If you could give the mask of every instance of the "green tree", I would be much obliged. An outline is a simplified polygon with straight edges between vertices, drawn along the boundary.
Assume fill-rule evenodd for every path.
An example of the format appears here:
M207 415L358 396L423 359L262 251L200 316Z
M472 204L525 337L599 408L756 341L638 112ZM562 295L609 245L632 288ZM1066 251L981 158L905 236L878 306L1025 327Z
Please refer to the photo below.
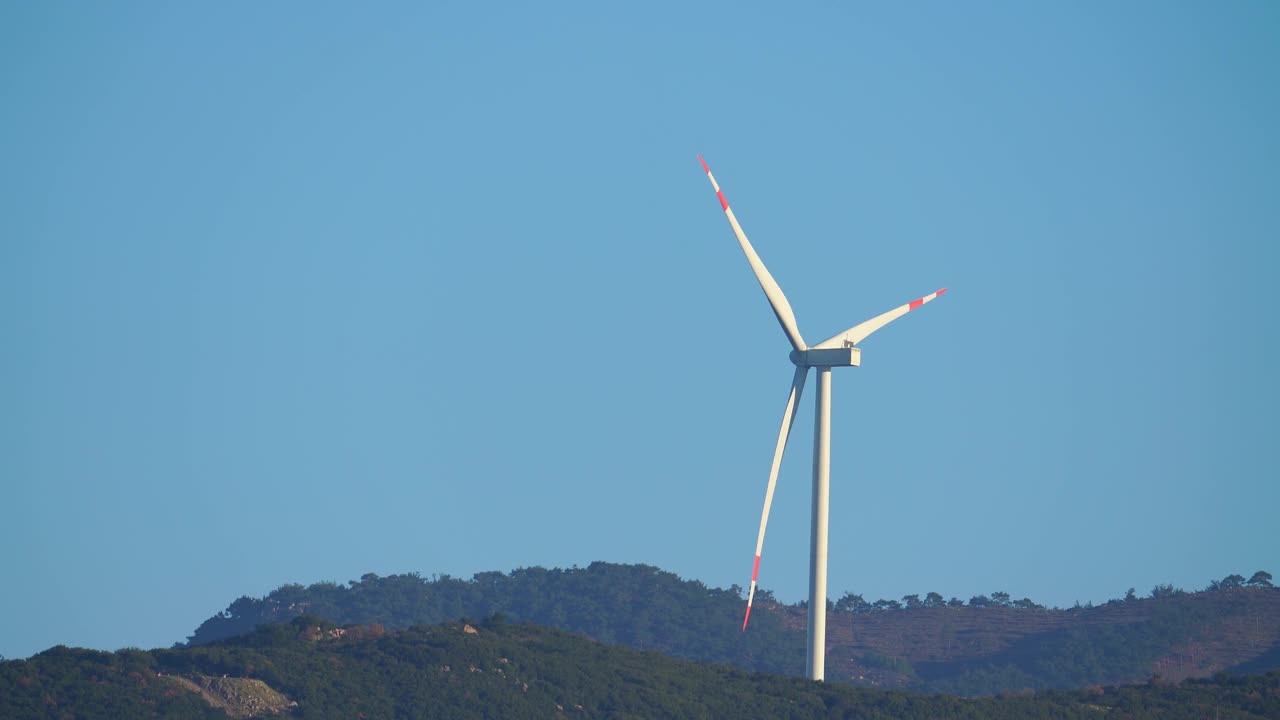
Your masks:
M939 594L935 592L928 592L924 600L924 605L927 607L940 607L945 605L944 598Z
M872 608L871 604L866 601L862 595L850 592L846 592L836 603L836 610L858 614L869 612Z
M1236 574L1232 574L1227 576L1221 581L1220 586L1221 589L1228 590L1239 588L1245 583L1245 579L1243 576Z
M1250 586L1259 587L1273 587L1272 582L1272 575L1266 571L1260 570L1253 574L1246 584Z

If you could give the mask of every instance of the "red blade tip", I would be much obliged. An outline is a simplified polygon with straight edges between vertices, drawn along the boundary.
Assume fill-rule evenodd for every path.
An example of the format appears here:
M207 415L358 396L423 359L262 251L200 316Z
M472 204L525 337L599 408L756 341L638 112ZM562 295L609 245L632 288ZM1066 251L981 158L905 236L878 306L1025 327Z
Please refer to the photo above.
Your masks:
M698 155L698 159L703 168L705 172L710 173L709 167L705 162L701 155Z
M948 288L945 287L937 291L936 296L940 296L946 293Z
M748 622L751 610L751 606L748 606L745 613L742 631L744 631L747 627Z

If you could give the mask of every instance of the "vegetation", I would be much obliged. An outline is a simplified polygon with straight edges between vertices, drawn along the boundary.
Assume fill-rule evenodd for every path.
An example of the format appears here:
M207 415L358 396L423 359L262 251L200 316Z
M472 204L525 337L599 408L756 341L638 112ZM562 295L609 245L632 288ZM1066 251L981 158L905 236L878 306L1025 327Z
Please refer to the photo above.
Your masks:
M287 624L264 626L247 635L216 643L177 649L107 653L58 647L29 659L0 663L0 718L219 718L277 713L295 718L541 718L551 717L922 718L1203 718L1235 719L1280 717L1280 673L1243 677L1218 676L1210 680L1018 694L975 699L856 688L686 661L589 640L581 636L493 617L482 623L453 622L389 633L379 626L338 627L318 618L301 616ZM214 698L200 690L217 686L237 688Z
M850 592L829 605L827 678L832 681L968 695L1139 682L1158 674L1173 679L1204 676L1238 667L1255 673L1280 668L1280 594L1271 587L1269 574L1260 570L1248 580L1233 574L1194 594L1159 584L1143 599L1131 588L1122 599L1058 611L999 590L964 601L934 592L872 602ZM729 664L746 670L796 674L804 665L806 611L802 604L782 605L766 590L757 590L757 609L747 633L740 632L743 603L741 588L713 589L649 566L597 562L583 569L524 568L511 573L483 572L472 578L367 575L346 584L285 585L261 599L242 597L202 624L188 640L192 647L247 633L262 624L284 623L303 613L345 625L378 623L392 630L500 613L514 622L530 622L585 634L594 639L693 660Z
M993 687L1012 688L1075 688L1116 681L1137 682L1151 676L1150 665L1178 643L1193 635L1213 619L1210 607L1200 603L1171 602L1155 605L1146 621L1138 623L1085 625L1027 638L1004 651L969 663L944 663L937 667L922 667L921 671L933 690L963 694L984 693Z
M780 616L763 613L753 614L750 633L740 632L744 602L739 588L711 589L697 581L686 581L651 566L596 562L585 568L563 569L525 568L509 573L481 572L468 581L441 575L427 581L415 574L380 577L371 573L346 584L285 585L262 599L240 597L223 612L204 622L189 639L189 644L198 645L249 632L260 624L283 623L305 612L341 624L379 624L395 629L499 613L515 622L526 621L581 633L598 640L702 661L732 663L760 671L785 672L803 664L804 638L784 629Z

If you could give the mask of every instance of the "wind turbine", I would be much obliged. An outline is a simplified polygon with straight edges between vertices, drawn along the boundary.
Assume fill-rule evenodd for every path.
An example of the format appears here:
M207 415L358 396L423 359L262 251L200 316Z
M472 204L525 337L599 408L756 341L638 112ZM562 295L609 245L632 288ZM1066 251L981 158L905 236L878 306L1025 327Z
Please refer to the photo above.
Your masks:
M747 238L705 161L699 157L741 248L792 347L790 358L796 368L773 454L756 546L751 582L743 625L746 631L757 581L762 547L779 469L809 368L817 369L818 385L815 416L806 677L816 681L824 680L827 585L829 472L830 466L831 373L833 367L860 366L860 351L857 344L883 326L945 293L944 288L856 325L813 346L807 346L800 333L790 304Z

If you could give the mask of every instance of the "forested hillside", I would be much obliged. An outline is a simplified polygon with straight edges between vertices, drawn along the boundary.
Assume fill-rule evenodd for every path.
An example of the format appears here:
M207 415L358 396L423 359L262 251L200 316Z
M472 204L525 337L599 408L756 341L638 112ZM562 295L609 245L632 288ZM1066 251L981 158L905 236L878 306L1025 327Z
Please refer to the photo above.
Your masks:
M0 718L194 718L261 717L332 718L707 718L1056 718L1133 718L1242 720L1280 717L1280 673L1237 678L1220 676L1212 680L1071 691L1050 691L974 699L859 688L692 662L593 641L581 636L534 625L512 624L497 616L475 625L454 622L389 633L380 626L336 626L305 615L288 624L264 626L247 635L211 644L178 649L108 653L57 647L32 658L0 663Z
M803 662L804 637L784 629L782 615L763 613L752 621L751 633L740 633L743 601L737 590L713 589L649 566L596 563L581 569L524 568L508 574L486 571L467 581L446 576L429 580L413 575L379 577L371 574L347 584L285 585L262 599L243 597L202 624L189 639L190 644L200 644L248 632L261 624L286 622L304 613L342 624L379 624L395 629L468 617L476 618L501 613L514 621L526 621L581 633L602 642L617 643L702 661L729 663L762 671L789 672Z
M939 593L870 602L850 593L835 603L828 624L827 679L863 685L976 695L1028 689L1065 688L1209 676L1220 671L1257 672L1280 668L1280 591L1270 586L1271 575L1260 571L1249 579L1233 574L1194 594L1159 585L1144 599L1134 593L1099 606L1051 610L996 590L989 596L944 601ZM740 632L743 603L739 588L713 589L649 566L594 563L586 568L562 569L526 568L509 573L484 572L471 579L368 575L347 584L287 585L260 599L242 597L200 626L189 640L193 646L249 632L259 624L285 622L304 613L342 624L380 624L393 629L502 612L506 617L586 634L595 639L690 659L731 664L744 669L792 674L802 671L806 608L775 603L767 591L760 591L749 631Z

